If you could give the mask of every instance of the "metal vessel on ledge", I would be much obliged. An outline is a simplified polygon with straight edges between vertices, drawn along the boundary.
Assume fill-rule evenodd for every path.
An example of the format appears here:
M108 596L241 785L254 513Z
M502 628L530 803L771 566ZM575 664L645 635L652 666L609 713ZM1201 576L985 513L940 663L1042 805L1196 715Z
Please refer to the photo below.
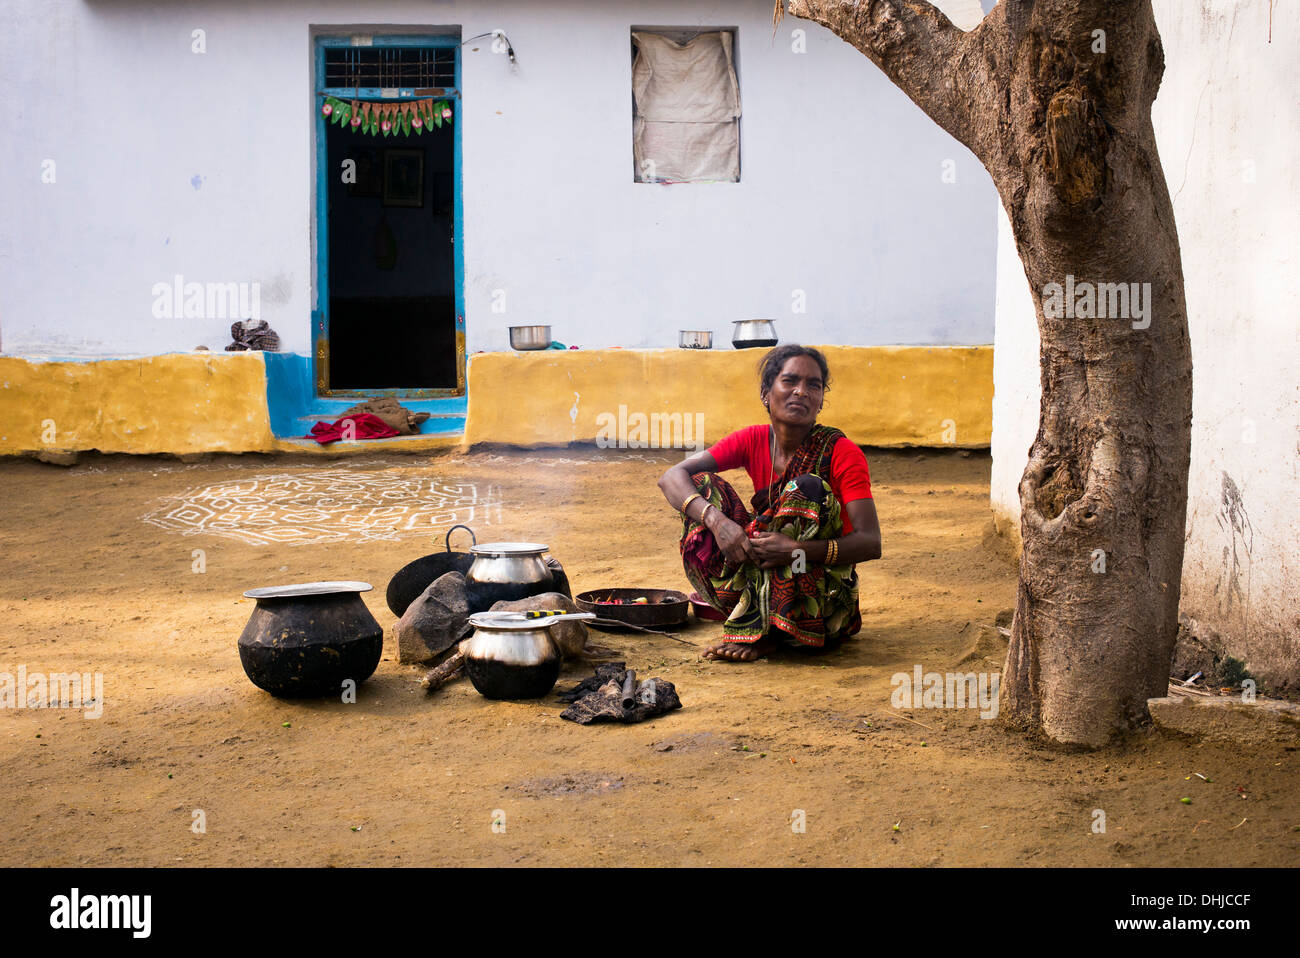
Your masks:
M510 344L513 349L523 351L548 349L552 341L551 327L547 325L536 325L532 326L515 326L509 327Z
M713 331L700 330L679 330L679 347L690 349L712 349Z
M777 345L778 341L774 320L768 319L751 319L733 321L734 328L732 342L735 348L769 347Z

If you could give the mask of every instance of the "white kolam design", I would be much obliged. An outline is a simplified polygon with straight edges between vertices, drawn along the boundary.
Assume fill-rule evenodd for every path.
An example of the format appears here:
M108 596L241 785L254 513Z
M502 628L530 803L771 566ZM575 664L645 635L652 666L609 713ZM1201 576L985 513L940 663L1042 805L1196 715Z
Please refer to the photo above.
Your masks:
M176 496L164 497L154 509L140 518L146 522L184 535L207 534L233 539L252 545L298 545L343 542L393 541L429 536L463 522L476 528L500 524L501 487L489 484L481 495L475 483L446 482L402 473L360 473L342 469L238 478L195 488Z

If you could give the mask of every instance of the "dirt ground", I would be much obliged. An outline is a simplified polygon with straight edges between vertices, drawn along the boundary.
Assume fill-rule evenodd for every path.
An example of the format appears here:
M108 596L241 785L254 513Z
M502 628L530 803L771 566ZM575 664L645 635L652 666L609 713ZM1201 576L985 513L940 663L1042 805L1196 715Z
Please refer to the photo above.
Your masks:
M167 459L93 458L67 469L20 460L1 463L0 672L102 672L103 717L71 709L5 709L0 713L1 865L392 865L552 864L783 865L1294 865L1300 862L1296 753L1280 745L1255 749L1196 742L1156 730L1102 753L1078 754L1037 747L967 710L894 710L889 701L895 672L955 670L981 628L1014 603L1015 573L987 542L989 458L983 454L868 452L885 546L882 560L860 567L864 631L837 653L815 659L792 653L751 665L702 661L698 649L662 637L594 634L639 672L675 682L685 708L642 725L581 727L561 720L556 699L509 703L486 701L463 679L429 698L418 685L423 669L398 665L383 590L398 567L442 545L433 531L467 519L481 538L546 541L580 590L609 586L687 588L675 547L681 524L654 487L671 454L571 451L376 457L346 462L236 456L190 465ZM254 604L240 593L262 585L357 578L375 584L366 604L386 630L385 657L354 703L278 701L250 684L241 668L235 644ZM412 489L439 489L430 506L384 538L384 508L410 501ZM704 622L680 634L702 648L720 628ZM220 519L227 484L246 501ZM588 674L591 666L574 662L560 678L564 686ZM960 669L1000 671L1001 661L989 659ZM292 530L277 544L266 516Z

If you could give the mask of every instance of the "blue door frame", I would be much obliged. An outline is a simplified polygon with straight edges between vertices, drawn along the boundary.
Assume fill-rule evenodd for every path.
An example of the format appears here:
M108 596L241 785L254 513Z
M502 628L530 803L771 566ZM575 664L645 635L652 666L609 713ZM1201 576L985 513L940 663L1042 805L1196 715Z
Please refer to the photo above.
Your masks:
M460 113L461 58L459 37L426 35L366 36L367 44L356 43L352 36L323 36L315 38L314 68L316 151L316 267L315 304L312 314L312 379L318 397L361 397L388 396L422 398L465 396L464 268L462 186L462 125ZM453 123L453 256L457 385L453 388L409 388L332 390L329 380L329 252L328 189L327 119L319 108L325 94L343 99L397 102L430 97L455 100ZM441 88L441 93L415 95L414 89L324 87L326 49L351 46L448 48L455 49L454 87Z

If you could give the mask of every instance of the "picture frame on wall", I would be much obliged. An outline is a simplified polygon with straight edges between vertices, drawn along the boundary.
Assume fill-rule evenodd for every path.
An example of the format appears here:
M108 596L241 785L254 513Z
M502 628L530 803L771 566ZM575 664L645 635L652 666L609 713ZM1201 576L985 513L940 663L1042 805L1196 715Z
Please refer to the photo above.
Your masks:
M348 192L350 196L367 197L380 197L383 188L384 172L380 158L375 150L362 149L356 151L350 158L355 162L355 181L348 184Z
M382 202L385 207L404 207L421 208L424 204L424 150L391 149L384 151L384 180Z

